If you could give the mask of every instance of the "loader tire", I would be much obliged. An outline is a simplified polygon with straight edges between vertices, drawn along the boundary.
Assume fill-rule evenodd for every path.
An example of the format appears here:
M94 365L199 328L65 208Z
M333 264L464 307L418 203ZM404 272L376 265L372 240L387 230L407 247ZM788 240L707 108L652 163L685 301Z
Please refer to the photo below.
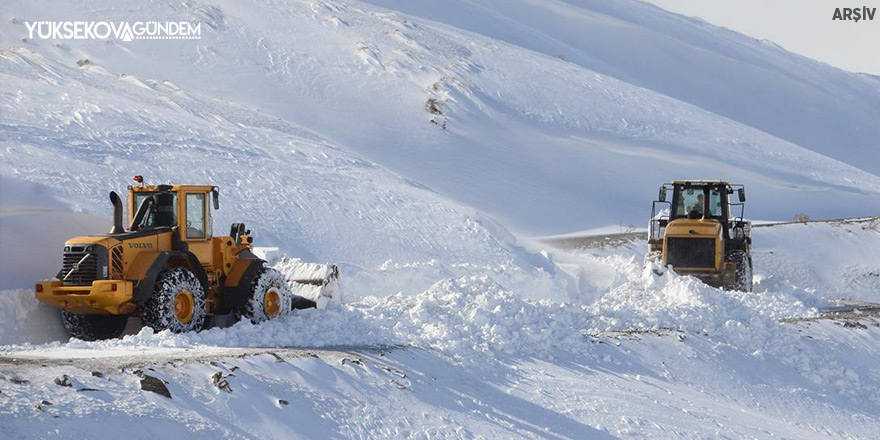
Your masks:
M747 292L751 292L753 288L752 277L752 264L751 259L745 251L736 250L729 252L725 259L727 262L731 262L736 265L734 282L729 288L736 290Z
M249 290L249 296L245 305L239 314L253 322L257 323L287 315L292 307L293 294L283 275L275 269L263 268L253 281Z
M143 303L141 310L141 319L144 325L150 327L156 332L167 330L177 333L202 330L206 317L206 293L204 287L196 276L188 269L180 267L163 270L157 278L152 296Z
M84 315L72 313L66 310L62 310L61 313L63 324L70 336L85 341L92 341L117 338L122 334L127 324L128 319L128 315Z

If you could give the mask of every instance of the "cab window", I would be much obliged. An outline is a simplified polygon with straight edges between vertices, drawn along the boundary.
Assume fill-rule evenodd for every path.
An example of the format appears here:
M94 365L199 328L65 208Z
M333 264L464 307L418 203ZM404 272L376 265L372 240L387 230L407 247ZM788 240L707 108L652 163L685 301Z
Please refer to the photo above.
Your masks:
M710 215L713 217L722 217L722 189L717 187L713 188L709 191L709 203Z
M205 200L205 194L201 193L190 193L186 195L186 237L192 239L202 239L206 238L206 223Z

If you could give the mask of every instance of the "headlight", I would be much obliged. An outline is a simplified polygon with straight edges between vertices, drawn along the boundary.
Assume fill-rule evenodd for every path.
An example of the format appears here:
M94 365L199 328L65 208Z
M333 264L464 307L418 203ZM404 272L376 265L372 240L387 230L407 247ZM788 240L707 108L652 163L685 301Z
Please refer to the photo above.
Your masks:
M94 247L92 246L87 246L85 249L86 252L91 253L94 249Z
M70 250L70 246L64 246L64 252L69 252Z

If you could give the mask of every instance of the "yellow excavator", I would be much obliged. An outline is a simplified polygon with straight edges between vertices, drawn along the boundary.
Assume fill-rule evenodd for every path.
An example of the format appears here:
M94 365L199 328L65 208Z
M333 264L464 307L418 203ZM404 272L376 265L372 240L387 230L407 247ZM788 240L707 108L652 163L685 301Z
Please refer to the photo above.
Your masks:
M123 201L115 191L110 193L114 222L108 234L71 238L64 244L62 268L54 279L41 281L35 285L36 298L42 303L61 308L63 324L71 336L84 340L108 339L121 336L130 316L139 316L144 325L159 331L185 332L200 330L210 323L212 317L223 315L242 317L258 322L283 316L293 309L325 304L338 291L336 284L339 274L335 265L304 264L303 270L290 269L299 279L288 279L253 253L251 233L243 223L233 223L228 236L214 236L212 210L219 210L219 187L210 185L146 185L142 176L134 176L136 184L128 187L128 230L123 227Z
M693 276L712 286L743 291L752 291L751 222L743 217L746 197L744 186L723 181L691 180L683 180L662 184L657 201L653 201L649 232L650 251L646 260L659 263L672 268L677 274ZM736 194L736 201L730 201Z

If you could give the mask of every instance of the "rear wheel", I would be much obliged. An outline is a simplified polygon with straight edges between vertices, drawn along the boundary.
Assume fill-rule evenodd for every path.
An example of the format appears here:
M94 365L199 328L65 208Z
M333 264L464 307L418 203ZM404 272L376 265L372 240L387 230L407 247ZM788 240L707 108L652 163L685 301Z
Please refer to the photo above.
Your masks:
M204 287L195 275L187 269L182 267L178 267L165 270L159 274L154 287L153 295L142 304L141 318L145 326L149 326L156 331L170 330L176 333L202 330L206 317L206 295Z
M71 337L87 341L91 341L116 338L122 334L127 324L128 319L128 315L84 315L72 313L66 310L62 310L61 313L63 325Z
M729 286L732 289L747 292L751 292L753 288L752 279L752 263L750 257L745 251L740 250L730 251L725 259L728 262L733 262L736 266L735 273L735 277L733 285Z
M248 299L240 314L256 323L280 317L289 313L292 307L292 301L293 295L286 281L281 273L274 269L265 268L256 276L251 286Z

